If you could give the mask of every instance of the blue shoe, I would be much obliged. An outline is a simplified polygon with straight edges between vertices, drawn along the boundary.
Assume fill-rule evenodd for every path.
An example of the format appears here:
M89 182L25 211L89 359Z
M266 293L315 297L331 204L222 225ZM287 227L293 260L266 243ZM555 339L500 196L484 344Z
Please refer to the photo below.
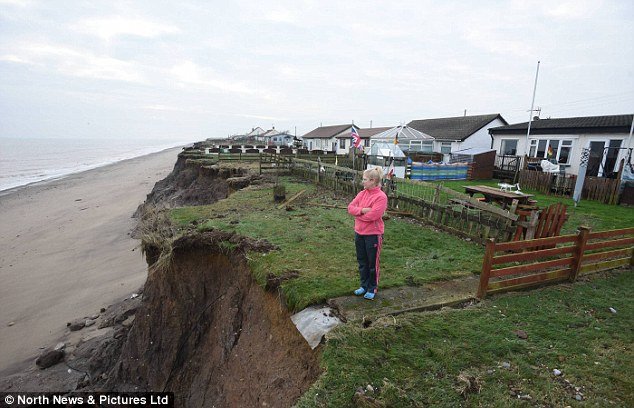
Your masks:
M375 293L369 292L367 292L366 294L365 292L364 299L370 300L374 300L375 296Z
M354 291L354 295L359 296L363 295L366 291L364 288L361 287L359 288Z

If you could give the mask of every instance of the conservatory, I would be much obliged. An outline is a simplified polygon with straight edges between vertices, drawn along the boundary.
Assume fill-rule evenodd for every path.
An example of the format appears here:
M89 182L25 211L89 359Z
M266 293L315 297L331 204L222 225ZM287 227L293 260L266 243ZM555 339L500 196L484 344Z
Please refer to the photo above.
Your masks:
M369 154L368 156L367 169L370 169L379 166L383 168L384 174L387 174L389 168L392 163L394 164L394 174L396 177L403 178L405 177L406 157L400 147L392 142L390 143L383 141L376 141L371 145Z

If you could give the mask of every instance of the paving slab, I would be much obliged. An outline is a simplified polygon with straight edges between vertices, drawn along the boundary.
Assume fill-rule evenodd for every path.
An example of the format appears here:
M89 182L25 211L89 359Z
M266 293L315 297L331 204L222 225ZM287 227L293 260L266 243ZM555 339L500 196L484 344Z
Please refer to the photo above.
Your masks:
M475 300L479 279L478 275L472 277L428 283L415 286L406 286L384 289L380 289L375 299L371 301L355 296L344 296L331 299L327 302L329 306L337 310L341 317L348 321L358 321L370 318L371 319L385 315L397 315L403 313L439 309L446 306L454 306Z

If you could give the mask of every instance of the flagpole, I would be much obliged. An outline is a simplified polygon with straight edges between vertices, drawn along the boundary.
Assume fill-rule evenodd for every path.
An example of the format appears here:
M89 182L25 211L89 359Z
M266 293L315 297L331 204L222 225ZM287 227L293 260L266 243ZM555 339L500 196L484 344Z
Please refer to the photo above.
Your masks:
M538 76L539 71L540 61L538 61L537 66L533 93L530 111L529 114L529 119L526 137L525 144L525 155L528 156L529 154L529 138L531 127L533 111L534 111L534 106L536 91Z

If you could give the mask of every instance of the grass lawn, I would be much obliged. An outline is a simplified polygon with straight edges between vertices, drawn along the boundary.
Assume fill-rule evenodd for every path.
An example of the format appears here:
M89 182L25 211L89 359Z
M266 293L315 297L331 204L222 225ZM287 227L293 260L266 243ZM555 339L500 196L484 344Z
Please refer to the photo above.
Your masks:
M634 290L634 274L627 271L587 281L502 296L483 302L477 307L461 310L449 310L427 314L415 313L380 319L367 328L350 324L339 327L329 334L322 358L324 373L298 403L298 407L354 407L352 399L356 389L371 384L376 391L366 393L389 407L524 406L634 406L634 379L631 375L634 364L633 343L634 303L622 300L629 298ZM457 377L471 378L471 390L462 395L465 383ZM516 334L517 329L524 331L529 337L523 341ZM559 369L563 374L555 376L552 369ZM584 400L580 403L575 398L577 393ZM616 308L617 313L611 313L610 307Z
M346 206L349 198L336 196L333 192L289 178L284 180L287 198L302 190L307 190L298 202L292 204L293 210L277 209L273 201L272 187L246 189L238 191L226 199L209 206L188 207L171 210L171 218L182 227L190 226L195 220L198 229L220 229L251 237L265 239L278 246L278 250L263 255L256 253L248 254L250 266L259 282L263 284L269 272L278 276L291 272L297 272L299 277L283 282L282 287L290 310L300 310L308 305L322 302L330 298L349 294L358 287L358 276L354 245L353 217L349 216L345 209L320 207L311 204L317 203L341 206ZM481 246L407 220L391 217L387 222L381 261L381 288L414 284L469 275L480 271L483 254Z
M579 225L584 225L589 226L593 231L600 230L607 230L631 227L634 226L634 209L627 207L603 204L597 201L585 200L581 200L577 207L574 206L574 201L570 198L551 196L531 190L523 190L527 193L535 195L534 199L538 201L538 207L546 207L557 202L561 202L567 205L567 211L570 216L562 230L563 235L570 234L574 234ZM442 184L446 187L464 193L464 186L469 185L486 185L498 188L498 180L483 180L469 181L464 180L460 181L444 181Z

